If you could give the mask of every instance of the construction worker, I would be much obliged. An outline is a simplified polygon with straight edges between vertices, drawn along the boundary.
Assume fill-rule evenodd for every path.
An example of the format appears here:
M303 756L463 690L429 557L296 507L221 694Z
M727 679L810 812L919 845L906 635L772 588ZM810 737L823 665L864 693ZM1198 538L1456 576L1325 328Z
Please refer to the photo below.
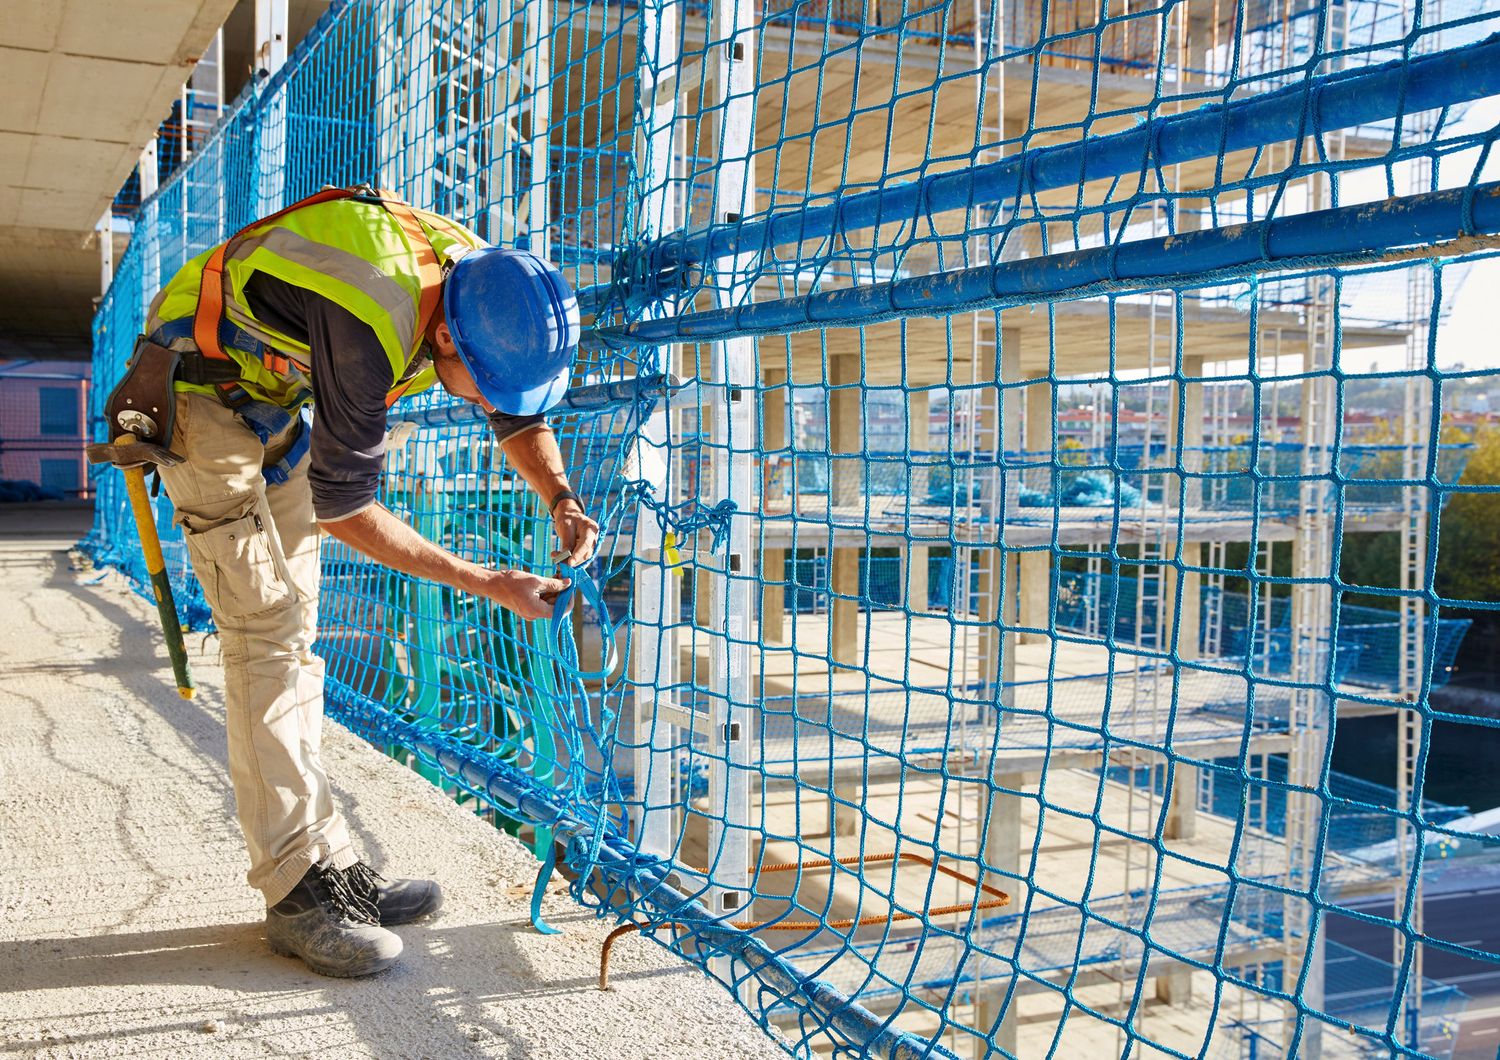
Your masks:
M481 405L509 462L549 509L561 548L553 556L575 566L591 559L599 531L572 490L545 414L566 388L579 334L577 302L554 266L527 252L492 248L462 225L366 189L328 190L258 223L185 265L154 300L130 370L108 406L121 427L147 433L130 410L157 409L166 414L144 420L185 461L159 470L222 642L229 769L250 858L249 883L265 894L270 948L329 976L361 976L384 970L397 960L403 943L387 928L429 915L442 904L436 882L383 878L358 858L320 760L324 666L312 647L317 632L320 534L329 534L382 565L490 599L528 620L550 615L566 581L526 571L485 568L428 541L377 501L389 404L438 382L453 396ZM148 391L166 378L174 396L157 404Z

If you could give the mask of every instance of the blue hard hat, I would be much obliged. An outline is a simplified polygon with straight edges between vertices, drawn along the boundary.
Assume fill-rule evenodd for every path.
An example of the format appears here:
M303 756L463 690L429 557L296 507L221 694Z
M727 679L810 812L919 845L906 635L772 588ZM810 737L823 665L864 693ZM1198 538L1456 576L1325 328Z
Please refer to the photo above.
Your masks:
M488 247L471 251L454 262L444 285L443 301L447 324L459 354L485 399L498 410L513 415L537 415L556 405L567 388L580 334L577 298L558 269L543 258L524 250Z

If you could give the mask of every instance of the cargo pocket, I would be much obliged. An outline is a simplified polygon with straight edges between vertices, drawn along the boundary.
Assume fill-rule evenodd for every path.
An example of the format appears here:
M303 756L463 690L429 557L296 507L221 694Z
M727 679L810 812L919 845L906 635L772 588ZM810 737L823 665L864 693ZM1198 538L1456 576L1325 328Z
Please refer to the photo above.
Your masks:
M225 619L244 618L270 610L297 599L277 544L272 541L259 513L252 513L240 519L202 532L187 532L184 536L206 599L216 617Z

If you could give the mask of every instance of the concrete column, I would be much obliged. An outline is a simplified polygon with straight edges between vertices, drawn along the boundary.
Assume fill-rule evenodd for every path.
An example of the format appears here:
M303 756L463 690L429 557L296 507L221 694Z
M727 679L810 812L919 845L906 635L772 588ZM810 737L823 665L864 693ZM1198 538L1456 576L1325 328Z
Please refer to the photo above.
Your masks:
M830 800L829 831L832 836L858 836L863 815L860 809L865 797L865 789L861 775L855 774L834 779L833 790L838 799L851 804L847 806L841 802ZM846 854L856 852L858 843L850 845L840 844Z
M903 555L904 597L908 610L921 613L927 610L929 595L929 546L908 543ZM907 394L908 452L928 452L931 448L929 428L930 416L930 391L920 390ZM913 467L909 487L909 501L912 506L924 504L930 488L930 471Z
M1183 382L1174 386L1170 406L1169 442L1175 454L1174 463L1187 472L1200 473L1205 465L1203 460L1204 428L1204 391L1202 382ZM1180 615L1177 620L1176 652L1181 659L1198 659L1202 624L1201 607L1201 574L1194 569L1181 574L1182 594ZM1178 608L1177 591L1179 576L1175 567L1168 567L1164 581L1164 619L1170 631ZM1190 479L1185 484L1181 497L1184 508L1200 508L1202 501L1202 484L1200 479ZM1183 379L1202 379L1204 371L1204 357L1183 355L1182 366ZM1202 543L1189 542L1184 544L1179 555L1183 564L1193 568L1202 563ZM1182 428L1182 449L1176 450L1179 421ZM1175 549L1175 542L1168 542L1167 555L1170 560Z
M1018 625L1049 628L1049 609L1051 554L1047 552L1026 552L1019 555L1019 602ZM1034 384L1024 389L1025 420L1024 445L1029 462L1038 459L1034 454L1052 451L1055 460L1052 424L1052 384L1047 382ZM1018 635L1018 643L1046 642L1049 638L1045 633L1023 632ZM1051 487L1046 478L1033 472L1036 487L1046 489Z
M284 65L288 56L289 18L287 0L255 0L254 15L254 27L256 46L254 59L259 71L265 74L273 74Z
M1164 838L1188 840L1196 836L1199 772L1196 767L1178 763L1174 768L1174 779L1172 796L1168 807L1164 830Z
M1013 629L1016 621L1016 585L1019 574L1016 552L1004 553L994 545L975 549L978 569L978 587L984 635L981 639L980 677L1006 685L1015 680L1015 633L1001 633ZM990 392L991 400L981 419L978 446L981 451L998 449L1002 453L1014 453L1021 445L1020 419L1022 395L1019 387L1003 390L996 388ZM1001 380L1008 382L1020 379L1020 342L1016 329L1002 328L1000 343ZM1019 479L1011 475L1006 492L1009 503L1014 503L1019 494ZM993 379L994 365L981 363L978 371L980 380ZM989 511L991 517L1003 520L1005 512Z
M783 500L786 496L785 479L790 472L786 465L787 431L787 389L788 373L785 369L769 368L763 372L764 386L761 413L762 451L778 455L777 470L773 473L769 463L763 463L763 498L766 503ZM787 553L785 548L765 548L760 559L763 583L761 607L761 635L765 642L784 643L786 639L784 574Z
M980 598L984 605L985 635L981 642L981 676L1000 685L999 698L1002 708L1014 702L1016 640L1018 557L992 546L978 550ZM1016 882L1021 870L1023 800L1012 792L1025 789L1025 774L1005 771L999 759L990 763L989 775L994 786L985 811L983 843L984 862L993 870L984 880L1011 895L1011 911L1022 909L1025 899L1024 888ZM1020 389L996 390L998 398L981 421L980 448L1013 453L1021 447L1020 413L1023 399ZM1007 1053L1016 1054L1018 1024L1014 1002L1001 1020L1001 1011L1006 992L1003 981L979 986L975 993L975 1020L978 1027L987 1030L999 1021L995 1031L995 1043ZM1007 382L1020 379L1019 337L1013 329L1002 328L999 338L1000 380ZM1012 477L1006 491L1009 503L1014 503L1020 482ZM994 363L981 366L981 378L994 378ZM1003 520L1005 512L992 510L987 514Z
M1183 1008L1192 1002L1192 971L1188 967L1174 964L1173 970L1155 976L1155 990L1158 1001Z
M1022 816L1025 800L1015 792L1028 790L1028 775L1018 772L1006 772L997 761L992 768L991 778L993 786L984 822L983 862L991 871L982 877L984 883L1009 895L1011 902L1002 912L1017 913L1024 909L1027 889L1021 878L1024 871L1022 860ZM986 1032L999 1018L1006 991L1003 983L982 985L976 992L975 1024L978 1029ZM1014 1056L1017 1051L1017 1026L1016 1005L1014 999L994 1035L996 1045Z
M844 669L853 669L861 665L858 604L860 547L835 547L830 540L831 567L830 584L834 594L830 609L830 644L833 664ZM862 414L861 361L858 354L838 354L829 356L830 411L828 429L829 450L831 454L859 453L862 449ZM863 486L860 461L835 457L832 461L829 490L830 520L835 507L856 504Z
M1177 232L1197 231L1211 227L1213 219L1207 215L1211 205L1209 199L1178 199Z
M157 192L159 183L158 142L154 136L141 151L138 162L138 174L140 195L143 202Z

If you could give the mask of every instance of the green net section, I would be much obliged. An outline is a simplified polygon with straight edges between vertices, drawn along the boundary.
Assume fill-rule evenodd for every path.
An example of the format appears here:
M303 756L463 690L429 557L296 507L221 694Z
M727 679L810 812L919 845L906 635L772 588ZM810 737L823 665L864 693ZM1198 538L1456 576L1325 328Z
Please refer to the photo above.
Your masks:
M1500 938L1466 914L1494 903L1495 821L1428 797L1430 750L1439 739L1495 740L1500 723L1437 704L1468 626L1446 610L1500 608L1443 565L1449 526L1500 491L1474 464L1498 372L1441 340L1456 293L1493 253L1500 209L1491 152L1500 84L1500 20L1481 3L929 3L921 0L609 3L375 0L335 4L282 70L251 85L200 151L136 214L134 237L95 319L95 421L157 289L192 254L325 184L374 183L560 263L590 318L571 403L554 417L575 486L606 532L572 617L537 624L325 544L321 629L329 711L570 867L578 901L701 964L796 1056L1446 1056L1464 1036L1465 991L1495 980ZM393 409L382 501L433 540L476 562L547 570L551 525L470 411L437 394ZM94 554L142 580L122 484L98 474ZM1389 726L1387 787L1332 769L1351 718ZM159 520L184 615L209 622L162 497Z

